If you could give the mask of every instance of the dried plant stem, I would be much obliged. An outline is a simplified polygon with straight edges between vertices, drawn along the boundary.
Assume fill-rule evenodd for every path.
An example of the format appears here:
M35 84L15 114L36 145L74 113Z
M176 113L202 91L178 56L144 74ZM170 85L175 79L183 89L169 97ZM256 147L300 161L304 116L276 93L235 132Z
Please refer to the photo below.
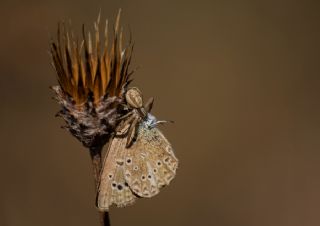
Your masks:
M99 183L99 178L102 165L101 153L102 151L102 147L103 146L99 147L90 148L90 153L92 161L93 169L93 174L95 182L95 186L96 190L97 191ZM107 212L100 212L100 218L101 226L110 226L110 222L109 213Z

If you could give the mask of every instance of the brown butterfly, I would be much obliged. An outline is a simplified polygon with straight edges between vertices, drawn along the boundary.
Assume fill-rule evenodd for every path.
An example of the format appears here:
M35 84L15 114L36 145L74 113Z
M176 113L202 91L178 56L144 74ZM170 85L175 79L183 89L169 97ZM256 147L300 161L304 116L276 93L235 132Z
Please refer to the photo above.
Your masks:
M150 114L154 99L150 99L144 106L141 92L136 88L130 88L125 94L127 105L131 109L128 114L122 117L123 121L120 125L109 146L104 162L101 173L96 202L97 207L102 211L106 211L113 204L119 207L123 207L133 203L137 197L152 197L159 193L161 187L168 185L175 176L178 163L178 161L173 152L172 146L156 126L167 121L157 121L155 117Z

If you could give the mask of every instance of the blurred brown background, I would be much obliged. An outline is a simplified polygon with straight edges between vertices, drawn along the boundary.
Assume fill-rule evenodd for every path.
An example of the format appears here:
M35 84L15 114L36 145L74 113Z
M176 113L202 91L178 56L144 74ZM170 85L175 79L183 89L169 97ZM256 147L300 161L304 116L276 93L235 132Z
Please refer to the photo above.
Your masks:
M172 143L181 162L176 179L157 196L151 199L141 199L132 207L111 210L112 225L162 225L273 226L320 226L320 106L320 44L320 9L318 1L95 1L17 1L2 0L0 4L1 31L0 40L1 149L0 172L0 226L31 226L98 225L97 211L94 207L94 190L89 154L76 139L60 128L64 121L53 117L60 107L51 98L52 94L48 87L56 82L47 51L50 34L55 34L58 21L72 19L75 30L79 32L83 22L91 26L101 8L103 18L114 19L119 7L123 8L122 23L126 31L131 28L136 45L133 66L142 66L134 75L135 81L147 97L156 97L154 113L159 119L171 119L177 122L173 125L167 125L163 130Z

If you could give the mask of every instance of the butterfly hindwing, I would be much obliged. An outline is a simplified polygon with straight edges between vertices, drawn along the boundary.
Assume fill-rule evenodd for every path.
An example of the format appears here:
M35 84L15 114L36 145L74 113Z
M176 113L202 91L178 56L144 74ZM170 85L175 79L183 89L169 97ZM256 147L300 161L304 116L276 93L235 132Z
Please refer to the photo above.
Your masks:
M132 145L131 147L126 149L125 170L125 179L132 191L137 195L141 197L151 197L159 193L161 187L168 185L175 175L178 163L178 161L173 152L171 145L158 128L149 128L142 122L138 129L136 141Z

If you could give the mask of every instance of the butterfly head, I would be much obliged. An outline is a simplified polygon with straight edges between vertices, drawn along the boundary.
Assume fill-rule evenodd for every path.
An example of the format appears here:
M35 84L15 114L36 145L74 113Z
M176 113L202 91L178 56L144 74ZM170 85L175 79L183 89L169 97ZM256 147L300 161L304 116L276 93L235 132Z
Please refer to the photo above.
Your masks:
M149 113L148 114L146 118L143 122L144 125L149 129L151 129L155 127L160 124L164 124L169 122L172 123L174 122L170 120L169 121L167 120L157 120L156 117Z
M148 113L147 117L144 121L143 123L144 123L146 127L150 129L155 127L156 126L158 121L157 121L156 117L149 113Z

